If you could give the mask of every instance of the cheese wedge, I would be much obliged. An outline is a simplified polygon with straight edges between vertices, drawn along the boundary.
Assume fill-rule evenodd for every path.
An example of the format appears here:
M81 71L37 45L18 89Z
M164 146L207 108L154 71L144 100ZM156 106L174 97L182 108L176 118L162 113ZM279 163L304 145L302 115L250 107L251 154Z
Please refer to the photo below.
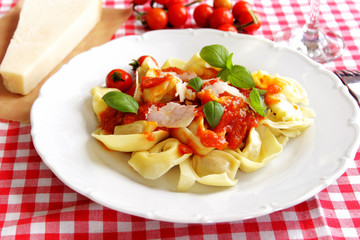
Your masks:
M82 40L94 27L101 17L102 5L102 0L25 0L20 15L18 25L0 67L0 72L2 75L5 87L11 92L26 95L60 63Z

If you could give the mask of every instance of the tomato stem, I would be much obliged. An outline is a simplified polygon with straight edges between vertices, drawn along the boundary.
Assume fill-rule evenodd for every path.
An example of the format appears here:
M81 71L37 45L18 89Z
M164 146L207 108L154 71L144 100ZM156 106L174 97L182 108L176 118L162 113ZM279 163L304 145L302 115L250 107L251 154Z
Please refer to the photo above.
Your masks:
M120 81L124 82L126 81L122 79L122 77L121 73L117 72L113 72L115 73L111 75L111 79L115 82L113 83L118 82Z
M196 0L194 1L189 3L183 6L188 7L196 3L199 3L203 1L201 0Z
M142 24L142 25L146 26L147 24L146 20L142 17L146 16L146 12L141 12L134 8L133 7L133 11L136 13L135 20L139 20Z
M248 23L240 25L234 26L239 30L237 31L241 31L245 28L253 24L257 24L259 20L258 19L253 10L249 10L249 12L252 18L252 21Z

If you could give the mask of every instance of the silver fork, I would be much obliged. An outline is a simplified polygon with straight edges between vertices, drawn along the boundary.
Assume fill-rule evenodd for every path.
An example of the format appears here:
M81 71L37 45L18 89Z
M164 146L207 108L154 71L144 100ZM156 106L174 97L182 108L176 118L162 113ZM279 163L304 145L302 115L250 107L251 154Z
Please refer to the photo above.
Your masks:
M360 71L356 70L335 70L334 72L341 80L347 87L351 95L354 97L360 107Z

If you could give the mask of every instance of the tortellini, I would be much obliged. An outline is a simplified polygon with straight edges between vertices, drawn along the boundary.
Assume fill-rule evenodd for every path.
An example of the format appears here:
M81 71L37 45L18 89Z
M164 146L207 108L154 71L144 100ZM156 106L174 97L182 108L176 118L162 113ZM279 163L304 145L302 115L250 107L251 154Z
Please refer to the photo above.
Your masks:
M147 151L142 151L134 152L131 157L129 161L130 166L135 170L143 177L149 179L156 179L160 177L173 167L181 163L188 158L192 154L181 154L178 148L180 144L180 141L174 138L169 138L157 144L153 147Z
M143 99L145 102L156 103L161 102L165 103L169 102L175 98L177 80L174 76L170 76L167 80L153 87L151 87L143 89Z
M256 128L252 128L247 139L245 147L241 151L240 149L232 150L227 150L225 151L232 155L241 162L240 170L247 173L255 171L264 166L281 152L288 139L287 137L283 136L276 137L267 127L261 125Z
M216 150L212 150L209 154L204 156L198 155L193 155L191 159L188 159L184 162L180 164L180 178L178 184L178 191L185 191L189 189L196 181L200 183L205 185L218 186L231 186L235 185L238 180L234 179L240 165L240 161L230 154L224 151Z
M241 103L252 112L249 96L251 89L239 89L227 83L216 77L220 69L211 66L196 53L188 62L174 58L169 58L160 68L151 57L147 57L135 73L134 93L133 98L143 106L140 119L139 114L132 115L120 114L111 127L112 132L106 131L101 125L91 134L108 148L115 151L132 152L128 163L138 174L144 178L153 180L161 177L174 167L178 167L180 171L177 187L177 191L187 191L197 183L210 186L232 187L237 183L237 174L251 173L263 167L282 152L289 139L298 136L313 123L314 113L310 108L304 107L308 102L305 89L295 80L277 75L271 75L263 71L257 71L252 74L256 88L264 90L259 97L263 98L268 108L265 116L260 116L260 120L252 125L233 120L235 115L240 119L245 116L251 119L255 118L256 113L243 111L235 98L242 98ZM224 99L231 99L232 110L224 110L229 112L227 122L234 122L234 125L228 125L217 132L208 124L203 108L206 102L211 100L221 102ZM95 87L91 90L93 111L101 123L102 114L110 108L102 98L107 92L120 90L102 87ZM240 138L238 145L231 145L225 139L230 135L234 139L232 130L246 134ZM195 91L189 83L196 75L204 80L202 89ZM206 141L210 130L219 142ZM157 83L145 85L148 78Z
M197 135L197 130L198 132L199 128L203 129L204 127L204 121L203 117L198 117L194 119L194 120L188 127L184 127L172 129L171 134L182 142L187 145L191 145L196 154L202 155L206 155L210 153L214 148L212 147L207 147L203 145L200 139Z
M107 93L111 91L118 91L120 90L113 88L108 88L95 86L90 92L93 97L92 101L92 105L94 113L95 113L99 120L100 120L100 113L104 111L108 106L102 99L103 96Z
M153 131L147 132L145 131L146 127L144 128L144 132L140 132L136 129L133 134L127 131L132 129L132 125L137 124L137 122L125 125L127 129L126 134L104 134L102 130L99 128L91 134L92 136L101 142L109 149L117 151L127 152L142 151L147 150L154 146L157 143L165 139L169 136L168 132L163 130ZM120 129L115 129L115 133L119 133Z

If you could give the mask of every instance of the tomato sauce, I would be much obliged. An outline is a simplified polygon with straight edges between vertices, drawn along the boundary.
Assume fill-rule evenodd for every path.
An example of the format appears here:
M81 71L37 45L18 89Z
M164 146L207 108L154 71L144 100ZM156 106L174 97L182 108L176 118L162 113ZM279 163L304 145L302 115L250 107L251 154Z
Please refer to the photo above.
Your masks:
M198 75L198 76L204 80L214 78L216 78L219 71L213 68L204 68L206 67L202 68L202 73Z
M121 112L112 108L108 107L108 108L99 114L100 120L100 127L108 133L111 134L113 134L115 126L120 125L123 121L124 115L125 114Z
M198 93L197 97L201 100L201 104L202 106L206 104L206 103L215 99L215 96L208 90L204 90L206 91L200 92Z
M143 133L146 134L146 139L149 141L154 141L155 139L155 137L152 132L147 132Z
M221 98L223 99L222 105L224 106L224 113L219 123L214 130L199 130L198 134L203 145L207 147L215 147L221 151L226 145L231 149L237 149L246 138L249 132L252 127L257 127L259 122L263 117L250 109L243 99L238 97L229 96Z
M220 150L224 149L228 144L228 143L226 140L224 132L216 132L211 130L205 129L200 129L199 127L197 134L200 138L201 143L206 147L214 147Z
M153 106L158 107L156 108L160 108L166 105L163 103L146 103L141 105L140 106L138 110L138 120L146 120L146 117L148 113L150 108Z
M268 85L267 90L266 88L267 92L265 95L265 100L264 98L266 105L270 106L269 105L275 104L279 102L280 102L280 100L272 97L270 96L278 93L281 92L282 88L283 87L276 84L270 84L272 85Z
M182 155L190 153L191 153L192 155L193 151L191 147L184 144L179 144L178 149L179 153Z
M279 93L280 93L285 86L285 83L276 78L269 78L268 76L264 76L260 79L260 83L263 85L263 89L266 90L266 93L264 97L265 104L269 106L270 105L280 102L280 100L272 97L272 95Z
M150 88L158 85L166 81L170 80L170 79L172 76L168 74L162 77L154 77L156 78L150 77L143 77L141 84L141 87L144 88Z
M139 120L146 120L146 116L149 111L149 108L154 105L158 108L159 108L165 105L166 104L160 103L147 103L139 106L138 114L134 113L124 113L117 110L109 107L105 110L99 114L100 120L100 127L104 130L109 134L113 134L115 126L120 125L129 124ZM148 136L149 141L152 137L153 136Z
M139 120L138 115L134 113L124 113L112 108L108 107L108 108L99 114L100 118L100 127L104 130L109 134L113 134L115 126L119 125L128 124L132 123L138 120Z
M177 74L181 74L185 73L185 71L180 69L176 67L168 67L170 68L162 69L162 72L175 72Z

